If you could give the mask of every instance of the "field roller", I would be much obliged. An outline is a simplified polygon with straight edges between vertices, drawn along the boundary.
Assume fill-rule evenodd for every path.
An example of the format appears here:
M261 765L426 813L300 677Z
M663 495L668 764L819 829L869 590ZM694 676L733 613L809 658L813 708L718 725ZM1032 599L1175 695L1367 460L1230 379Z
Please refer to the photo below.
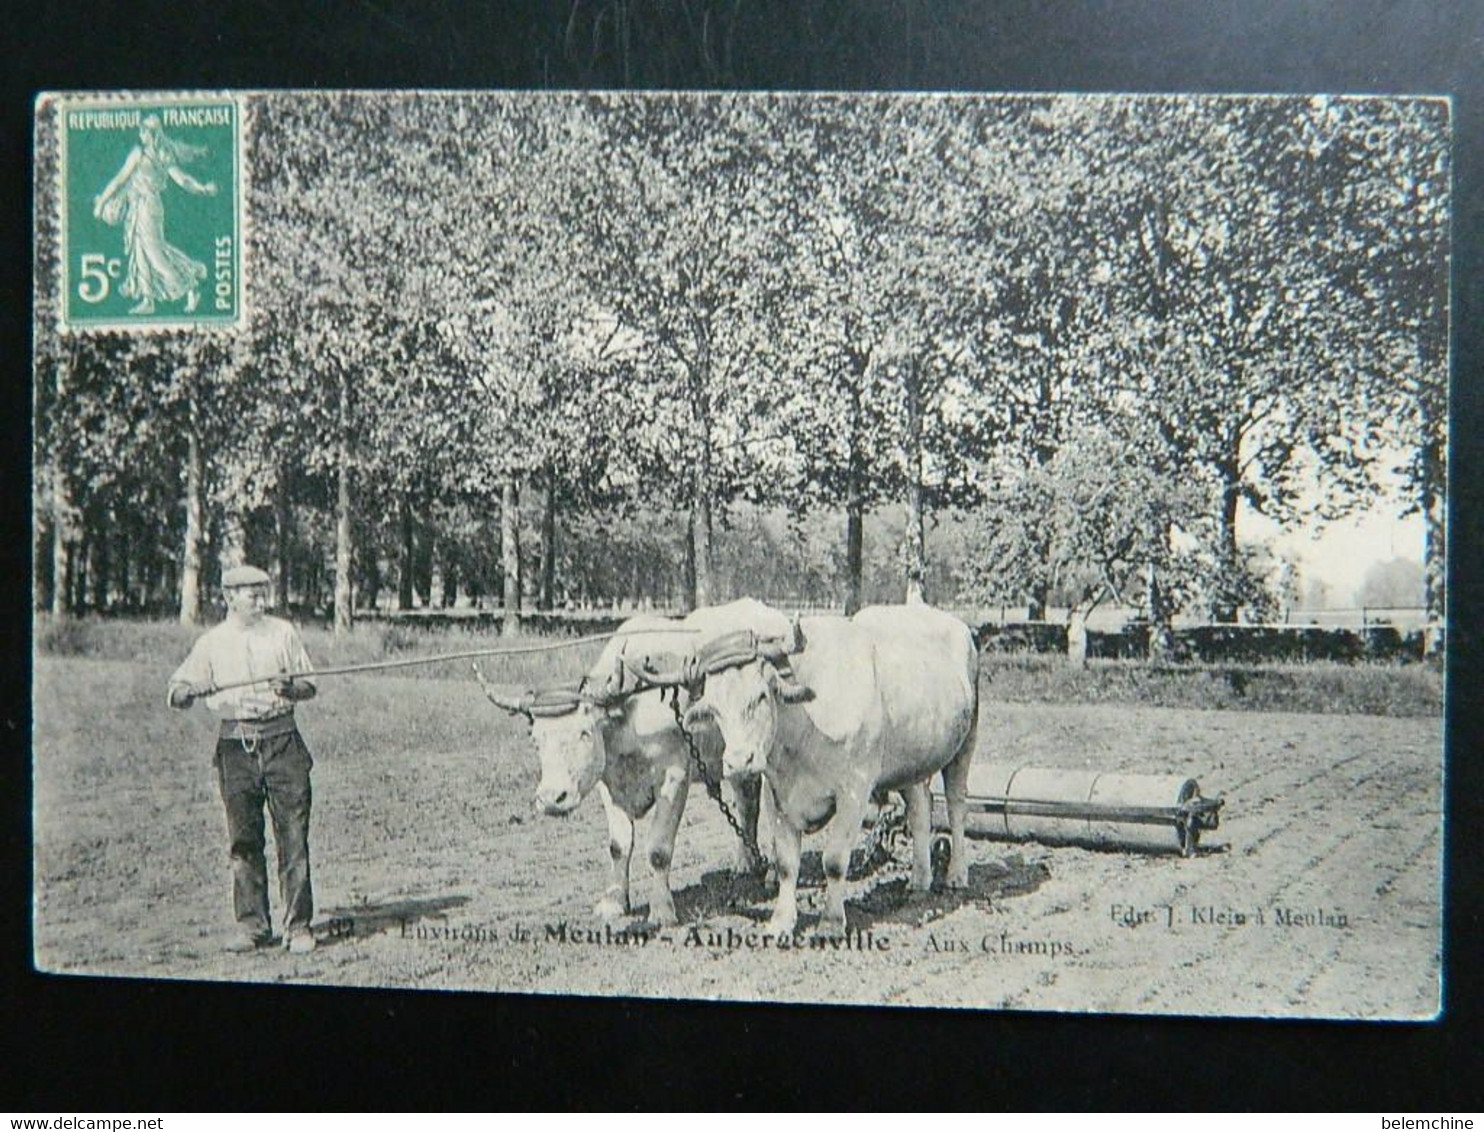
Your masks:
M966 830L972 836L1009 840L1032 840L1045 843L1177 852L1194 856L1202 832L1218 828L1223 798L1202 798L1197 780L1181 775L1119 774L1087 770L990 764L970 768ZM933 793L935 829L947 829L946 805L942 794Z

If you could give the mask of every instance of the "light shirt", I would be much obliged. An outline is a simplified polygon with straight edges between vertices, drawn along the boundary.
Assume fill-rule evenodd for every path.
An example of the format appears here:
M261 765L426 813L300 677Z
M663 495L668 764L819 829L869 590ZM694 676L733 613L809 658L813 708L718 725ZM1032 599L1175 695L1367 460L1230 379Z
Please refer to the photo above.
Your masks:
M180 684L233 684L247 680L261 680L254 685L215 693L205 697L206 706L223 719L258 719L280 715L292 710L293 701L274 693L267 681L275 676L312 672L312 665L296 628L285 620L265 615L256 624L247 627L231 616L199 638L184 662L169 679L170 693Z

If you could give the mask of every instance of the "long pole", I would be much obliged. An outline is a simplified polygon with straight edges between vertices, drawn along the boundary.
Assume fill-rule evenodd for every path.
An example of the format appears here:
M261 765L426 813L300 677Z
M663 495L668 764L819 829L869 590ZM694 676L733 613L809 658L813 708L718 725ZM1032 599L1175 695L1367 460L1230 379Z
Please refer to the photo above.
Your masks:
M309 671L276 674L248 681L240 681L215 686L217 692L268 683L272 681L358 673L493 656L509 656L556 651L624 636L651 634L696 633L700 630L684 628L649 628L598 634L537 645L476 650L425 657L368 663Z

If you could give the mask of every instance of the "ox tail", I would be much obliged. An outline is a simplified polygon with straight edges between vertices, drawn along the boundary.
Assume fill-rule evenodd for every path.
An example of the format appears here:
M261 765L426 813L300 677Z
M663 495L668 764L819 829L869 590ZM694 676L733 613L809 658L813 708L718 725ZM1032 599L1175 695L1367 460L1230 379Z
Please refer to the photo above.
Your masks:
M970 684L971 708L969 722L963 740L951 760L943 767L942 774L945 796L951 802L956 796L966 797L969 768L977 746L977 735L981 712L981 694L979 672L979 651L974 635L970 632L968 673Z
M978 650L973 645L971 635L971 711L969 725L958 751L941 772L949 826L950 858L946 882L950 889L964 889L969 883L967 848L965 838L970 767L976 750L981 701L978 673Z

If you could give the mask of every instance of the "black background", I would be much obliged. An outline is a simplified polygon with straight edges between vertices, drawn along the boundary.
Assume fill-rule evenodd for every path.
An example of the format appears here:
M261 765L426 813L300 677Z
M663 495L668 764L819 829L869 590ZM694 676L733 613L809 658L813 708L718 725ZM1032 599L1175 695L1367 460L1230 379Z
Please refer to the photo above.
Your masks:
M1478 592L1480 325L1484 3L1371 0L1214 0L1043 2L1028 0L743 0L729 61L701 61L685 29L683 9L733 10L717 0L628 0L651 14L652 38L638 45L626 72L609 56L579 61L562 44L573 0L488 4L374 2L34 3L0 32L5 87L0 122L5 253L0 284L5 406L13 423L0 555L17 604L5 659L0 786L4 943L0 989L0 1111L492 1109L511 1107L664 1108L1314 1109L1407 1112L1484 1109L1479 1033L1481 747L1474 662ZM1434 1025L1159 1019L721 1004L206 985L38 976L30 968L29 652L20 627L29 622L30 158L32 101L39 90L312 87L557 88L591 86L1454 94L1455 98L1454 352L1446 1017ZM584 19L602 5L576 0Z

